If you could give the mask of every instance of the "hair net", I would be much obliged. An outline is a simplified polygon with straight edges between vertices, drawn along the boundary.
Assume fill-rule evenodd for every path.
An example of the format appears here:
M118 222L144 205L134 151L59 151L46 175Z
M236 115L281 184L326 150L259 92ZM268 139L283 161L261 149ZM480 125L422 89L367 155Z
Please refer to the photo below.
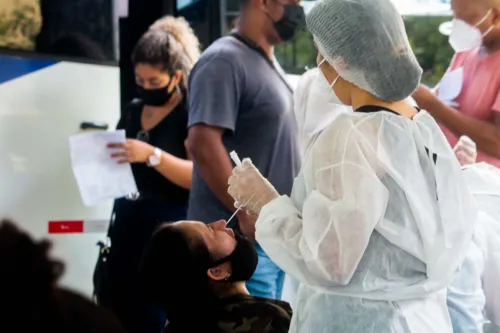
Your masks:
M400 101L411 95L419 85L422 71L409 45L402 18L391 0L322 0L312 8L306 19L308 27L312 33L319 51L334 68L342 78L381 99L388 101Z

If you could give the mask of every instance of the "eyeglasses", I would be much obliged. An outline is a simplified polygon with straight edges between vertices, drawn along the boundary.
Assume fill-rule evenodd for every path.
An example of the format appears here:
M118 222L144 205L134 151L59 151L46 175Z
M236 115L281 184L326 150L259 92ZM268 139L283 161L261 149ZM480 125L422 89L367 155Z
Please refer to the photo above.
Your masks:
M150 138L149 133L148 131L144 130L137 132L136 140L142 141L148 143Z

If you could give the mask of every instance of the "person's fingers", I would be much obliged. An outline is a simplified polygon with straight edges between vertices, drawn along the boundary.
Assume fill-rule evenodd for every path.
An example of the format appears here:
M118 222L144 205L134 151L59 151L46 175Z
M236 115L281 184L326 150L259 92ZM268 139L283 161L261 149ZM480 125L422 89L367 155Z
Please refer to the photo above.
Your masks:
M459 144L454 148L458 150L460 149L472 151L475 151L477 148L473 145L466 143L462 143L464 144Z
M460 151L456 153L457 158L460 164L460 165L464 166L465 165L472 164L475 162L475 158L469 154L467 154L461 151Z
M109 143L107 146L107 148L114 149L121 149L119 148L123 149L125 148L125 144L121 143Z
M228 180L228 184L229 186L234 185L237 183L237 177L233 175L231 175Z
M468 156L472 158L477 154L475 153L477 152L464 149L460 149L454 152L458 156Z
M127 155L125 151L121 151L123 152L118 152L110 154L110 157L115 158L124 157L128 156Z
M244 158L242 162L242 166L246 166L251 165L253 164L250 158Z
M238 192L237 188L233 186L229 186L228 189L228 193L231 197L237 201L238 201L239 197L238 199Z
M236 177L240 177L244 175L246 171L246 169L242 166L237 166L239 167L235 167L232 172L232 175Z
M117 163L122 164L129 163L129 160L127 159L121 159L117 161L119 162Z

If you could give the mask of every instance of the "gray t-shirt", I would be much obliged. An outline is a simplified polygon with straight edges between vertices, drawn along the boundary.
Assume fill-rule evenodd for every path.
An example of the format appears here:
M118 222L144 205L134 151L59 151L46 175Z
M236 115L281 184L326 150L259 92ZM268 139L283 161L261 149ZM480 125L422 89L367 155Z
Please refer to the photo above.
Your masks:
M290 194L293 185L293 181L299 170L300 159L297 140L296 125L293 110L292 92L262 55L232 37L223 37L215 42L204 52L190 74L188 127L198 124L204 124L226 129L222 139L228 152L235 150L241 159L249 157L262 174L272 183L280 194ZM209 222L229 218L231 213L212 191L201 176L195 160L188 212L188 219Z

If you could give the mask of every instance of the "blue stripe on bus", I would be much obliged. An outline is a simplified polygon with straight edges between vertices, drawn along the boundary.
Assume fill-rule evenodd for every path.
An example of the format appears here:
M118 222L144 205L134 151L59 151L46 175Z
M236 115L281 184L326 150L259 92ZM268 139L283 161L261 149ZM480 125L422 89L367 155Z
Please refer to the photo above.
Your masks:
M57 61L23 58L7 56L0 56L0 84L23 76L37 71L57 63Z

